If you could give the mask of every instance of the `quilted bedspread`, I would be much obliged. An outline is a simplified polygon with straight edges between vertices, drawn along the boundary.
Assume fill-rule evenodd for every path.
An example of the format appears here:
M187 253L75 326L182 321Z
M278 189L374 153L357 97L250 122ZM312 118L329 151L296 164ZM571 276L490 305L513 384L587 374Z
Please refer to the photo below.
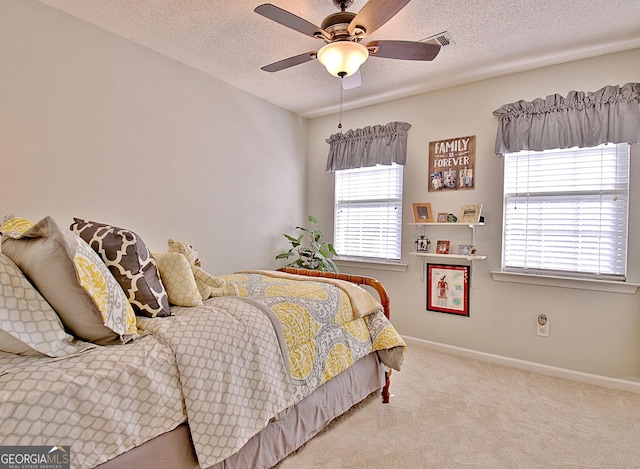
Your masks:
M187 420L199 463L203 468L212 465L235 453L256 433L298 401L372 351L377 351L385 365L399 370L406 345L383 313L381 306L368 295L335 282L319 282L309 278L296 279L268 272L247 272L225 276L226 280L237 282L241 296L211 298L202 307L172 307L173 316L160 318L137 318L139 328L145 335L133 343L114 346L99 346L78 355L61 359L26 357L0 353L0 438L4 445L67 445L71 447L72 467L92 467L173 428Z
M381 355L382 362L390 368L400 369L405 349L404 341L384 315L382 306L362 288L354 284L337 280L312 278L267 271L249 271L224 276L225 280L236 283L241 296L249 299L263 308L271 310L278 318L287 346L289 365L297 402L333 377L345 370L358 360L373 351L391 351Z
M71 467L78 468L92 467L174 428L186 419L175 358L170 349L149 335L127 344L93 348L79 355L59 359L42 356L26 357L0 352L0 440L3 445L71 446Z
M167 343L176 356L190 429L199 464L203 467L208 467L235 453L256 433L265 427L270 419L295 403L290 379L276 333L268 316L251 304L233 297L222 297L208 300L202 308L172 307L173 316L166 318L140 318L139 326Z

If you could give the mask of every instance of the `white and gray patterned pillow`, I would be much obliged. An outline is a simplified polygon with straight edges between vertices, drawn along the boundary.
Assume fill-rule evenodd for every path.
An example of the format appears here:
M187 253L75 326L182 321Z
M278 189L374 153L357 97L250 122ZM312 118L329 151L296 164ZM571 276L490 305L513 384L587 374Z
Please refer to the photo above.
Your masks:
M0 351L23 355L37 355L42 354L52 357L60 357L78 353L96 346L92 344L77 341L64 331L62 323L56 313L15 264L7 257L0 253Z

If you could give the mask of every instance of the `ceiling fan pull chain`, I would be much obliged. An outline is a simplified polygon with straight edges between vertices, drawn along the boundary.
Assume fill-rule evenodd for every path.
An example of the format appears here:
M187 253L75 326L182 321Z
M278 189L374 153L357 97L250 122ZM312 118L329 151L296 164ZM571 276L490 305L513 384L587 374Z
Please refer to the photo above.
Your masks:
M344 75L340 76L340 102L339 121L338 128L342 133L342 127L343 107L343 100L344 88L343 84L344 76Z

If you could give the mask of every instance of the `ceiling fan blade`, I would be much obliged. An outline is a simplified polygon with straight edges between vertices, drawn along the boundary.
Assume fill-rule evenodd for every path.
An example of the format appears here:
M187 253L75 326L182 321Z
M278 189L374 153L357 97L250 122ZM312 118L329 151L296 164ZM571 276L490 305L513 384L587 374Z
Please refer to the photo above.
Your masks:
M278 71L298 65L312 60L316 58L316 51L311 51L284 59L274 63L261 67L262 70L269 72L274 72Z
M389 40L384 40L380 41L371 41L365 45L371 51L369 56L376 57L406 60L429 61L433 60L438 54L441 48L440 45L431 43L407 41Z
M355 34L357 27L366 31L358 37L365 37L371 34L383 25L399 12L411 0L369 0L353 19L348 27L349 34Z
M352 74L342 78L342 85L344 90L348 90L351 89L356 88L362 85L362 79L361 70L359 70Z
M260 5L254 9L255 12L282 25L309 36L316 37L316 33L323 33L322 29L308 21L269 3Z

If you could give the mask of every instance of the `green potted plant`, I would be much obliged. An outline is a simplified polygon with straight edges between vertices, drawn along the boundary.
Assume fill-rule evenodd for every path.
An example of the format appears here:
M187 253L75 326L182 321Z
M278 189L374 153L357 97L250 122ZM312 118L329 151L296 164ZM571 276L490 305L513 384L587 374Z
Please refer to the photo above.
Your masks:
M311 229L299 226L295 230L300 230L301 234L297 237L286 234L282 235L291 243L291 248L287 251L276 256L276 259L289 259L292 255L296 258L285 266L314 270L336 272L340 271L330 257L337 254L332 244L321 241L324 234L321 230L317 229L318 220L310 214L307 221L312 225Z

